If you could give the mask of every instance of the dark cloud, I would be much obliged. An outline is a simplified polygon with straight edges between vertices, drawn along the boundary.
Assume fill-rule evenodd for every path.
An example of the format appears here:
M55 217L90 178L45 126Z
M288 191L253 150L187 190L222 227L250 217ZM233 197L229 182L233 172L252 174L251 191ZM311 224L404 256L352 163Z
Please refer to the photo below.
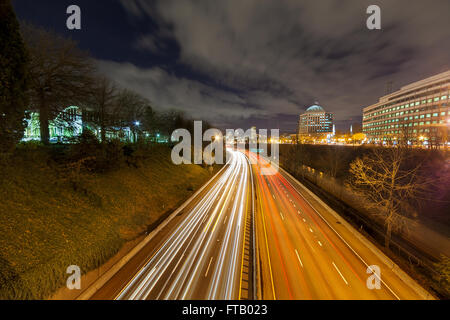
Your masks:
M398 86L447 69L449 65L449 18L450 7L448 1L419 2L409 1L377 1L382 10L382 31L370 31L365 28L367 1L266 1L262 0L230 1L177 1L167 0L152 2L151 6L145 0L121 1L129 13L141 19L148 17L160 24L166 34L170 34L180 47L178 62L186 65L196 72L215 79L218 86L206 87L199 83L166 74L173 87L165 90L165 83L152 82L152 90L170 91L172 95L159 97L157 102L185 108L199 116L205 116L223 125L276 122L288 129L294 130L298 114L317 99L327 110L334 112L338 121L360 116L362 107L374 102L376 98L384 93L385 84L392 80ZM240 94L235 96L222 90L221 86L238 90ZM158 49L151 34L147 49L152 50ZM146 43L139 38L138 43Z
M314 0L309 1L291 0L228 0L224 1L198 0L119 0L112 7L120 6L120 10L105 12L108 17L98 21L117 21L113 27L114 34L104 34L106 38L116 37L117 41L102 42L102 37L97 36L80 42L89 48L99 46L103 48L93 50L101 68L118 82L142 93L161 109L175 108L184 110L195 118L208 120L220 127L247 127L252 125L278 127L284 131L295 130L298 115L317 100L326 110L334 112L339 124L360 119L363 107L376 102L378 97L384 94L387 82L393 81L396 88L400 86L449 69L450 35L450 2L446 0L421 1L401 0L370 1ZM366 9L371 4L380 5L382 12L382 31L369 31L366 27ZM90 26L95 27L94 11L88 11L85 15L92 15ZM103 24L98 30L107 30Z

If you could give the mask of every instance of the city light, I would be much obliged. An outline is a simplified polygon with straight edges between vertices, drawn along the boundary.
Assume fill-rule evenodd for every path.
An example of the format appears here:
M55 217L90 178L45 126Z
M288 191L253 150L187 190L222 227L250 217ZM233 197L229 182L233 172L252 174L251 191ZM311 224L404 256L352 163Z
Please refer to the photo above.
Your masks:
M330 311L337 315L339 305L325 306L329 300L450 300L450 232L448 228L450 169L450 71L445 52L450 52L446 14L449 1L416 6L387 1L374 5L355 0L336 5L306 1L297 6L288 1L250 2L228 1L204 2L159 1L153 6L143 1L102 6L85 0L71 6L44 2L0 0L1 53L0 58L0 251L0 301L9 300L156 300L146 310L149 317L162 313L165 318L282 318L295 313L298 317ZM310 310L306 310L305 300L322 300ZM342 306L346 314L358 314L347 304ZM25 311L12 302L12 314Z

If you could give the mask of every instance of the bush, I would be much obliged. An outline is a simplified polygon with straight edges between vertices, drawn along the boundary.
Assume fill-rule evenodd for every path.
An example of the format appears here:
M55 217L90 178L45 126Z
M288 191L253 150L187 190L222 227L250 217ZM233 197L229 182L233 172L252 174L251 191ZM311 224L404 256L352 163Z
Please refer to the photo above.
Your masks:
M123 150L123 143L118 140L114 140L104 143L100 143L95 134L88 130L85 130L80 136L74 139L69 151L68 156L70 162L83 162L83 167L87 170L100 173L118 169L123 165L125 158Z
M444 255L441 255L441 261L435 264L436 269L438 273L435 277L435 279L438 283L439 289L442 293L448 297L450 297L450 258Z

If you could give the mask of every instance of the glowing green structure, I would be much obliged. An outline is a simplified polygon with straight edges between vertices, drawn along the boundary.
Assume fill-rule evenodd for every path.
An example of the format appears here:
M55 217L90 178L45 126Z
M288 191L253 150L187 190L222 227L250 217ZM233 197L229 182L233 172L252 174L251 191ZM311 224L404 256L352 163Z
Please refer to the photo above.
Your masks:
M81 109L75 106L70 106L59 113L55 119L49 121L50 143L68 143L73 138L80 136L85 129L89 130L95 133L97 137L101 136L99 127L92 122L84 119L93 117L86 117ZM32 112L28 112L27 127L26 126L22 141L40 141L40 129L39 112L34 111ZM106 137L109 139L120 139L121 141L134 142L135 138L129 127L119 127L117 128L112 128L112 130L107 132Z

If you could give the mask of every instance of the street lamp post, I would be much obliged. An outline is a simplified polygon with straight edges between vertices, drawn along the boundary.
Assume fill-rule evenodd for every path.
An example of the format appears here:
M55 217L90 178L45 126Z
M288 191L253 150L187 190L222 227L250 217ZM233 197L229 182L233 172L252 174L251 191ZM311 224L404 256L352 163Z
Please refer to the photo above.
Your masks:
M134 141L136 144L137 140L137 132L136 127L139 127L140 125L140 121L135 121L134 124L135 128L133 128Z

